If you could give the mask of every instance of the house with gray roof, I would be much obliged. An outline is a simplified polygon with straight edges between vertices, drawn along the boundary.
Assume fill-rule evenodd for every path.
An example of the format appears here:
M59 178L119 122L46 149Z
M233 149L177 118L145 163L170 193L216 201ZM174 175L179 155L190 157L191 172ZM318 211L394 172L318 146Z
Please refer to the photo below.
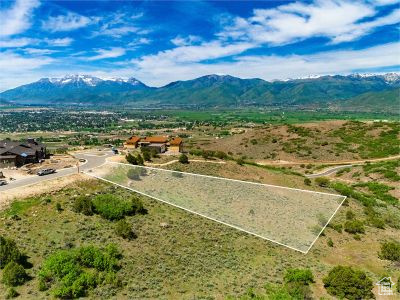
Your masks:
M47 154L46 146L39 142L34 139L29 138L25 141L20 142L16 141L6 140L0 140L0 168L16 166L18 167L28 163L37 163L40 159L44 159Z

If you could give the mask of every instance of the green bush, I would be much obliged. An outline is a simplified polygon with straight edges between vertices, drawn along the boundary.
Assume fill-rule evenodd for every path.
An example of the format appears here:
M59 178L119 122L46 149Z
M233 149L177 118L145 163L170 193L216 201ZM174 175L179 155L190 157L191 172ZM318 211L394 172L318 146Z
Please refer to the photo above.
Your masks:
M123 219L123 220L118 221L115 228L115 231L117 235L125 239L131 240L136 238L137 237L135 233L132 230L131 226Z
M311 292L309 284L314 282L314 278L311 270L307 269L288 269L284 277L285 284L285 288L289 294L293 299L311 299Z
M127 215L133 215L135 212L134 202L133 204L132 201L121 199L120 197L110 194L101 194L103 195L98 195L92 199L92 202L96 213L100 215L104 218L110 220L119 220L123 218Z
M143 206L142 202L137 197L133 197L129 199L123 199L115 195L109 194L101 194L103 195L98 195L92 199L92 203L94 208L94 212L100 215L104 218L112 221L115 220L120 220L127 216L136 214L146 214L147 210Z
M352 220L350 221L346 221L344 225L344 230L349 233L354 234L361 233L365 233L364 223L358 220Z
M16 243L12 240L4 237L0 235L0 269L2 269L10 262L21 262L23 256L17 247Z
M137 158L130 153L128 153L125 158L126 158L127 162L133 165L138 165L138 163Z
M394 242L385 242L381 244L381 252L380 250L379 257L382 259L389 260L397 262L400 262L400 243L398 242L392 241Z
M329 238L327 242L327 244L329 247L333 247L334 245L334 244L331 238Z
M146 161L151 161L151 156L150 151L142 151L143 159ZM141 149L145 149L147 148L143 148Z
M329 182L330 182L328 178L323 177L319 177L315 179L316 184L322 187L326 187L329 186Z
M349 220L353 220L355 216L355 215L351 210L347 210L349 211L346 211L346 219Z
M309 178L305 178L304 180L304 184L308 186L311 186L311 180Z
M85 196L81 196L77 198L76 198L73 205L73 210L78 213L81 213L88 216L93 215L93 206L90 197Z
M341 299L346 298L352 300L360 299L364 299L375 298L372 292L373 284L370 278L368 278L365 272L345 266L335 266L323 280L324 286L329 294Z
M53 291L54 296L61 298L76 298L86 296L88 291L98 285L105 283L109 284L117 281L115 280L111 281L107 278L115 278L115 273L119 268L119 260L121 256L115 245L111 244L104 249L100 249L94 246L90 246L67 250L61 250L53 254L45 260L39 272L39 290L48 290L53 284L55 287Z
M179 162L183 164L188 164L189 162L188 156L184 154L181 154L179 157Z
M3 275L2 280L3 283L9 286L16 286L21 285L26 281L28 277L23 266L13 261L10 261L5 267L3 271Z
M15 298L19 296L19 294L15 289L11 287L11 288L8 289L6 295L6 299L8 299Z
M333 229L339 233L343 233L342 232L343 227L342 224L328 224L328 228L329 227Z
M300 283L304 285L307 285L314 282L314 278L312 273L310 269L288 269L284 277L284 279L286 283L295 282Z
M144 165L144 159L139 153L136 158L138 165Z

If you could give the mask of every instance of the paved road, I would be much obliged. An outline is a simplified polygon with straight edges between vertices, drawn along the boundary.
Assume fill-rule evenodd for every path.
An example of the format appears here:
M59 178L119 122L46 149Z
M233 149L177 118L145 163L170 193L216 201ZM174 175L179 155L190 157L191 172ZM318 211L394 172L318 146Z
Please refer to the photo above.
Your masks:
M355 165L348 164L350 165L345 165L333 167L324 171L320 173L314 174L306 174L305 176L309 178L314 178L318 177L327 176L337 172L338 171L342 169L354 166Z
M6 186L0 186L0 192L16 188L21 188L24 186L40 183L40 182L61 177L77 173L77 167L72 167L70 168L57 170L56 173L43 176L34 175L18 180L9 182ZM85 163L81 163L80 167L80 171L88 171L88 170L99 166L105 163L107 158L113 155L111 151L103 152L84 153L74 154L75 158L84 159L87 161Z

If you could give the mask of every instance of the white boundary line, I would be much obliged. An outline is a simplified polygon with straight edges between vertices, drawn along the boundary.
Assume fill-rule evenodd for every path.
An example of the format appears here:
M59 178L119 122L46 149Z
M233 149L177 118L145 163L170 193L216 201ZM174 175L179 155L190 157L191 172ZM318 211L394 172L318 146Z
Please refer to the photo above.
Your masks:
M85 174L90 176L104 181L121 187L132 191L137 193L167 204L181 209L208 219L238 230L255 236L260 238L280 245L302 253L307 255L308 249L307 251L303 251L293 247L286 245L282 243L262 236L247 230L241 228L210 217L197 212L191 210L169 202L158 198L147 194L136 190L111 181L95 175L86 172L82 172Z
M309 248L307 249L306 254L307 254L319 237L329 224L335 215L342 206L344 202L347 198L347 196L340 196L344 198L343 199L342 201L335 211L329 219L325 225L321 230L317 236L311 244Z
M248 181L234 179L221 177L206 175L193 173L178 171L167 169L157 168L153 167L143 166L128 164L124 163L107 161L106 163L114 164L127 165L127 166L145 168L155 170L178 173L196 176L216 179L225 180L243 183L273 187L292 190L304 192L321 194L326 195L341 197L343 197L342 195L330 193L314 191L287 187L275 185L260 183ZM93 168L94 169L98 167Z
M112 162L107 161L107 162L100 166L102 166L107 163L126 165L132 167L140 167L149 169L166 171L198 176L211 178L238 182L279 188L307 192L315 193L339 197L343 197L343 199L329 219L325 225L321 230L317 236L312 242L309 247L306 251L300 250L277 241L273 240L231 224L224 222L202 214L183 207L150 195L114 182L98 176L91 174L87 172L83 172L83 173L95 178L102 180L121 187L151 198L170 205L200 216L236 229L243 232L256 236L260 238L280 245L302 253L307 254L312 247L326 228L335 215L341 207L347 197L341 195L328 193L318 192L293 188L279 186L259 183L226 178L206 175L184 172L177 171L144 166L133 165L124 163Z

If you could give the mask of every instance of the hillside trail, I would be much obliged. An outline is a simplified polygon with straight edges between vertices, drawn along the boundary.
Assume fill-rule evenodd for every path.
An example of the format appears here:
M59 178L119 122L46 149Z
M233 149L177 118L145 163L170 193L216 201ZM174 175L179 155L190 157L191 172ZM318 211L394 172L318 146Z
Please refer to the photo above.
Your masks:
M356 166L364 164L368 162L375 162L391 160L400 158L400 155L396 155L390 157L371 159L358 160L348 161L336 161L314 162L306 161L300 162L298 161L294 162L284 161L286 162L268 164L264 162L265 163L258 163L261 165L289 165L308 164L312 163L318 165L334 165L323 169L320 173L308 174L304 175L309 178L314 178L331 175L342 169Z
M383 158L369 159L357 160L335 161L269 161L271 162L265 161L256 161L257 164L264 165L294 165L303 164L324 165L348 165L361 164L369 162L376 162L390 160L396 159L400 158L400 155L394 155L396 156L392 156Z
M146 166L166 166L180 161L177 159L164 163L146 163ZM227 162L221 161L216 161L206 160L202 160L190 159L189 162L193 162L210 163L220 164L224 164Z

